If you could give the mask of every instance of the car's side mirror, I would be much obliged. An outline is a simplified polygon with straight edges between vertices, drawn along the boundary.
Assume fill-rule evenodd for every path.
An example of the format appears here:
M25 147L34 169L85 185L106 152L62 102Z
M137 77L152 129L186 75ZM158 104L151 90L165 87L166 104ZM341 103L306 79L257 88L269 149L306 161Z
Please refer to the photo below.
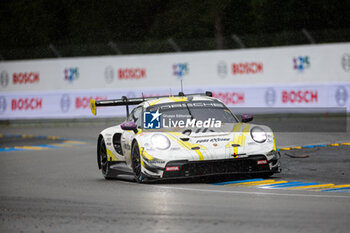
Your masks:
M249 114L242 114L241 117L241 121L244 123L249 122L253 120L253 115Z
M137 128L137 124L136 126L135 122L131 121L125 121L127 122L123 122L121 125L121 129L126 130L133 130L135 134L138 132Z

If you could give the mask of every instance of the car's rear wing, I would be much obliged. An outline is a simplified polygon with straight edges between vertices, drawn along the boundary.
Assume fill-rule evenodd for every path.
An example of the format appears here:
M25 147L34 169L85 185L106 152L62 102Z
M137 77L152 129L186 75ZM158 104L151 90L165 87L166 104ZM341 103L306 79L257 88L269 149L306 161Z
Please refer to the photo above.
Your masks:
M160 98L169 97L169 96L158 96L150 97L130 98L125 97L127 96L122 96L122 98L120 99L106 100L101 100L97 101L93 99L90 100L90 106L92 114L95 115L97 114L97 107L118 106L126 106L127 117L128 115L129 117L129 105L137 105L147 100ZM191 94L187 94L185 95L182 91L181 93L180 91L178 95L170 96L172 97L181 97L186 96L203 95L207 96L212 97L212 92L206 91L205 93Z

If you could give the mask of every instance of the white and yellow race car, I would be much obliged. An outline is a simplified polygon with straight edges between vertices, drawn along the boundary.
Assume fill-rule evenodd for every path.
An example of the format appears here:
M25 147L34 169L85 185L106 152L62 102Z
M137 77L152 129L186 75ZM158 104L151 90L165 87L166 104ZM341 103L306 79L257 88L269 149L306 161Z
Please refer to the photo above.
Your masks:
M129 99L125 97L114 100L91 100L91 112L96 115L96 108L102 106L126 106L128 116L125 122L119 125L108 128L102 131L98 137L97 146L97 162L99 168L106 179L116 178L120 175L132 174L138 182L145 182L155 180L231 174L261 174L261 176L268 176L281 171L279 159L280 155L276 148L274 134L268 126L248 124L253 118L251 115L243 114L240 121L221 101L212 97L211 93L185 95L181 92L176 96L157 97L147 98L135 98ZM138 105L128 114L130 105Z

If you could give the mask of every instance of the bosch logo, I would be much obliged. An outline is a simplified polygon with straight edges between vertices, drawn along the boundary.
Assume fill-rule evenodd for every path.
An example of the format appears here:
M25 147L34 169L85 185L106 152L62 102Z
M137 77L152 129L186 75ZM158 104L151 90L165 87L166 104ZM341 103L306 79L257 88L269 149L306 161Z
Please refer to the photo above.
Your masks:
M224 62L219 62L217 66L217 72L219 76L223 78L226 77L227 73L227 64Z
M19 84L29 84L38 83L40 81L40 77L39 73L35 72L23 72L25 73L19 72L21 73L13 73L13 83L14 85Z
M290 91L282 91L281 95L282 97L282 103L317 103L318 101L318 94L317 90L292 90Z
M343 54L342 61L342 66L345 71L350 71L350 56L349 54L345 54L344 56Z
M144 68L124 68L122 69L118 69L118 79L122 80L124 79L128 80L129 79L141 79L146 78L146 69Z
M7 105L6 98L2 96L0 96L0 114L2 114L6 111Z
M338 105L339 106L343 106L347 103L348 95L346 88L343 86L341 86L337 88L335 94L335 99Z
M68 112L70 108L70 99L69 95L65 94L63 95L62 96L60 102L61 111L64 113Z
M106 83L108 83L108 84L113 82L114 76L114 70L112 66L107 66L105 69L105 70L104 74Z
M232 104L230 105L237 104L243 104L244 102L244 93L234 92L213 92L213 97L220 99L223 102L227 105Z
M93 99L97 101L102 100L107 100L107 97L103 97L97 96L98 97L93 97L89 96L91 97L76 97L75 100L75 109L86 109L90 107L90 100Z
M42 98L20 98L18 99L12 99L11 102L11 110L14 111L19 110L17 111L26 110L24 111L31 110L37 110L42 108Z
M233 63L232 66L232 73L233 75L246 74L252 74L263 73L263 63L257 62L247 62L243 63Z
M8 71L2 71L0 75L0 85L4 88L6 88L8 86L9 82L9 76L7 72Z
M272 88L268 88L265 93L265 102L267 106L273 106L275 104L276 100L276 93L274 89Z

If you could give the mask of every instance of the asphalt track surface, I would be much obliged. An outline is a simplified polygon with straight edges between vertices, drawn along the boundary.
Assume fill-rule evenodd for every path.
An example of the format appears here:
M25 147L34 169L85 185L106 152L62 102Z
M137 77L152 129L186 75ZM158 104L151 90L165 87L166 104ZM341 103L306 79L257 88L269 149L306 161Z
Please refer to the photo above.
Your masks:
M0 232L217 232L349 232L350 224L350 192L323 192L319 190L270 189L247 185L213 185L213 183L246 179L256 179L251 177L241 177L223 178L216 180L191 180L167 183L149 184L138 184L127 178L120 180L104 180L96 164L96 140L98 133L109 125L103 124L62 126L32 126L2 127L0 133L12 135L18 134L56 136L86 142L54 149L13 151L0 152ZM341 185L350 183L350 146L341 145L325 147L286 151L282 151L283 172L270 178L276 181L282 181ZM275 133L278 147L295 146L313 144L327 144L341 142L350 142L350 133L346 132L322 132L296 133L280 132ZM26 140L17 140L19 146L25 144ZM35 146L35 138L27 142ZM8 145L12 146L17 143L11 140ZM2 144L6 144L4 139L0 139ZM314 123L305 121L310 125Z

